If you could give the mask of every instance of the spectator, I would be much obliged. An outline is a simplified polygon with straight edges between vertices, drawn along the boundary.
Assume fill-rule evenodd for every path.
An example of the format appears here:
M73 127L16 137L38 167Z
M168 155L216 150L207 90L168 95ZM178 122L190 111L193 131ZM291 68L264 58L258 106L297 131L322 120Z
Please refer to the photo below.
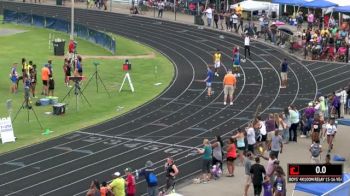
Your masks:
M344 118L345 110L347 98L347 93L344 87L339 93L336 93L336 96L338 96L340 100L340 104L339 108L340 112L340 118Z
M314 21L314 14L310 11L308 14L307 18L308 24L308 29L312 29Z
M147 161L145 165L146 168L140 171L139 176L144 176L147 183L147 190L148 196L158 196L158 190L157 185L158 187L158 182L157 177L154 172L153 164L151 161Z
M208 27L211 27L211 24L213 16L213 11L211 7L209 6L204 12L206 15L207 19L207 23Z
M42 91L42 95L43 95L47 96L48 94L48 83L49 79L50 71L48 68L48 64L44 64L46 65L42 68L41 73L43 87Z
M165 167L166 175L166 184L164 192L167 193L170 189L170 191L174 191L175 189L175 179L179 172L178 168L177 167L174 162L173 158L172 157L168 157L166 161Z
M265 123L266 127L267 135L267 144L269 144L271 142L272 138L274 135L275 130L277 129L275 120L274 115L273 113L270 113L268 117L268 118Z
M282 153L283 145L283 140L281 136L280 135L278 129L277 131L276 129L275 134L272 138L271 145L271 151L270 153L274 154L277 159L278 159L279 152L280 153Z
M258 157L256 157L255 160L256 163L255 164L251 166L250 172L252 180L252 181L254 188L254 196L258 196L260 195L262 190L263 176L264 175L266 174L265 169L260 163L260 158Z
M208 139L204 139L203 142L203 146L205 146L201 149L198 148L197 150L199 154L202 154L202 178L201 180L205 183L210 180L211 176L210 170L212 161L212 148L210 144Z
M274 180L273 175L274 175L275 167L275 162L278 161L275 155L275 154L270 152L269 157L268 157L261 155L260 157L268 161L266 167L266 175L272 180Z
M31 86L31 91L33 98L38 98L34 95L36 94L36 90L34 89L36 89L37 77L37 72L36 67L37 67L35 63L30 70L30 74Z
M65 85L68 87L70 86L70 82L69 78L71 75L71 69L72 71L71 64L70 65L69 60L66 58L65 57L64 62L63 69L65 77L64 78Z
M313 104L311 101L309 104L308 102L308 106L304 111L304 117L306 121L302 130L303 130L303 135L299 136L303 138L307 137L308 132L311 130L312 123L314 119L314 116L316 111L314 107L313 108Z
M249 58L251 58L250 53L250 38L247 31L245 31L244 46L244 51L245 59L247 59L247 50L248 52Z
M100 191L100 185L98 181L97 180L93 180L91 183L87 193L86 196L93 196L98 195L98 194Z
M23 77L24 85L24 94L25 106L26 108L30 108L30 102L29 104L30 94L31 81L30 79L28 74L27 76L26 72Z
M100 189L100 196L111 196L113 193L108 189L107 184L104 180L101 184Z
M214 13L214 20L215 28L218 29L218 27L219 15L215 10Z
M314 119L312 125L311 131L312 135L312 142L316 141L320 139L320 134L322 127L322 122L321 122L319 114L315 114Z
M275 174L276 172L276 180L274 181L273 188L274 196L286 196L287 194L286 195L287 190L286 189L286 185L285 172L284 172L282 167L281 166L277 166L276 169Z
M256 142L255 131L252 123L249 123L247 129L246 127L247 139L248 147L248 151L252 152L254 155L254 149Z
M251 177L250 171L252 163L251 163L253 159L253 154L249 151L247 152L246 152L244 160L245 174L246 181L245 182L244 196L248 196L248 191L252 180Z
M287 83L288 77L287 78L288 68L288 64L287 59L284 59L283 63L281 65L281 87L279 88L285 88L287 87Z
M52 60L48 60L48 68L50 72L50 75L53 76L53 69Z
M240 164L241 165L243 165L243 153L246 149L245 142L245 137L244 133L242 129L238 129L237 133L233 136L232 137L232 138L237 140L237 146L239 154Z
M272 196L273 192L272 186L270 180L271 179L267 176L264 176L263 186L264 190L264 192L263 196Z
M243 31L243 27L244 23L243 25L244 21L244 19L240 14L239 17L239 24L237 28L239 30L240 28L242 33Z
M331 165L331 161L330 163L331 159L331 155L329 154L327 154L325 159L325 163L323 164L327 165Z
M226 150L227 152L227 156L226 154L227 160L227 166L228 172L227 177L234 177L234 162L236 159L237 158L235 140L234 138L230 138L228 141L228 145Z
M131 168L126 168L125 171L126 178L125 182L126 186L126 196L135 196L136 192L136 185L135 176L132 175L132 171Z
M223 145L224 145L222 140L220 136L218 134L215 138L215 142L211 144L212 149L213 147L212 160L212 165L216 165L218 164L220 165L220 169L222 170L223 158Z
M240 16L242 16L243 9L239 3L235 9L235 13Z
M17 65L19 64L15 63L12 66L10 74L11 86L11 93L16 94L17 92L18 76L17 69Z
M158 2L158 18L162 18L165 5L163 0L162 0Z
M283 114L281 114L283 119L283 121L285 125L285 127L283 131L283 138L285 142L283 143L288 144L289 140L289 129L291 125L289 110L288 108L285 108Z
M115 196L125 196L125 181L121 176L120 172L115 172L114 175L116 178L108 185L108 189L112 191L114 195Z
M333 141L337 131L337 126L335 125L335 121L334 119L330 119L325 125L324 128L325 126L324 136L326 133L327 137L328 149L328 153L330 153L333 148Z
M289 141L292 141L297 142L297 130L299 122L299 115L298 111L297 111L295 106L291 105L289 108L289 113L290 117L291 125L289 129Z
M75 72L75 76L83 76L83 69L82 58L79 54L77 57L76 69Z
M311 145L309 150L311 153L311 163L314 164L319 164L321 160L322 146L321 147L320 142L321 141L318 140L314 141L312 145Z
M231 70L228 70L227 74L225 76L223 81L224 95L224 105L228 104L226 103L228 95L229 97L230 105L233 105L233 96L236 86L236 77L233 75Z
M221 11L219 15L220 24L221 30L224 30L223 24L224 22L225 18L224 14L225 16L225 12L223 11Z
M233 29L234 29L237 34L238 32L238 24L237 26L238 22L238 17L235 12L231 15L232 25L233 23ZM232 27L231 30L232 32Z

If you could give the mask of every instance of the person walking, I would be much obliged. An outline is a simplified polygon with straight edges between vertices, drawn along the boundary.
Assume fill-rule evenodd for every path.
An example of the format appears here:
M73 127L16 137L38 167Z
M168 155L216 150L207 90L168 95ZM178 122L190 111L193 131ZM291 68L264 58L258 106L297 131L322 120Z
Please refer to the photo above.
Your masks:
M245 32L244 43L244 51L245 59L247 59L247 50L248 52L249 58L251 58L250 51L250 35L249 37L248 32Z
M280 153L282 153L283 145L283 140L279 133L280 133L279 130L276 130L274 136L272 137L271 144L271 153L274 154L277 159L278 159L279 152Z
M219 49L217 49L213 57L214 57L214 61L215 75L216 76L218 77L219 76L218 71L221 66L221 53Z
M288 109L289 109L289 113L290 117L291 125L289 129L289 141L292 141L297 142L297 130L299 122L299 114L295 107L296 106L291 105Z
M168 157L166 160L165 168L166 176L166 184L164 192L165 194L169 192L174 192L175 190L175 179L179 172L178 168L177 167L174 162L173 158L172 157Z
M212 159L212 166L220 164L219 165L220 169L223 170L222 166L223 162L223 145L224 145L222 140L220 136L218 134L215 138L215 139L214 143L211 144L212 150L213 148Z
M228 104L227 103L227 97L229 96L230 105L233 105L233 96L236 86L236 77L233 75L231 70L228 70L228 71L223 80L224 96L224 105Z
M281 84L280 88L286 88L287 86L287 82L288 78L287 76L288 68L288 64L287 59L284 59L284 60L281 65Z
M227 166L228 172L227 177L234 177L234 161L236 160L237 156L236 150L235 140L234 138L230 138L228 141L228 145L226 150L227 152L226 159L227 157Z
M288 195L285 193L287 192L286 185L285 172L284 172L282 167L281 166L277 166L275 170L276 176L276 178L273 185L273 190L274 196L284 196Z
M125 196L125 181L121 176L120 172L115 172L114 175L116 178L108 185L108 189L112 191L114 195L115 196Z
M244 163L245 171L245 180L246 178L245 183L244 192L244 196L248 196L248 191L252 181L250 171L252 163L253 157L253 156L252 152L249 151L245 153Z
M247 138L248 147L248 151L252 152L254 155L254 149L256 142L256 140L255 131L252 123L250 122L246 128Z
M203 82L206 82L207 92L208 97L210 97L211 96L213 91L212 90L212 82L214 78L214 74L211 67L209 65L207 68L207 75L206 79L203 80Z
M154 172L153 164L150 160L148 161L147 161L145 165L145 169L142 169L139 174L139 176L143 176L145 178L147 185L147 190L148 196L158 196L158 180L156 175Z
M254 189L254 196L260 196L260 195L262 191L263 175L267 174L266 173L265 169L260 163L260 158L258 157L256 157L255 160L256 163L255 164L251 166L250 171L251 176Z
M211 24L213 16L213 9L209 6L204 12L206 15L207 19L207 23L208 27L211 27Z
M136 192L136 182L135 177L132 173L132 172L131 168L126 168L125 171L126 178L125 182L126 188L126 196L135 196Z
M327 135L328 151L329 154L333 148L333 141L337 131L337 126L335 125L335 121L334 119L330 119L325 125L324 135Z
M311 128L312 138L311 136L312 142L316 141L320 139L320 135L322 127L322 122L321 122L319 114L315 114L314 117L314 118Z

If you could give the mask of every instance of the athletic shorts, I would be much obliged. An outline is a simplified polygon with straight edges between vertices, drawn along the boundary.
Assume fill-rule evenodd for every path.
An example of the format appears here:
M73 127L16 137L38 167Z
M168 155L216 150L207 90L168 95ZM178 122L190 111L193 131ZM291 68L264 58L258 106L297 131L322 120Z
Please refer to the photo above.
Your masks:
M209 87L213 86L212 85L212 83L210 82L206 82L206 86Z
M262 142L266 141L267 137L267 135L262 135L262 139L261 140Z
M238 147L238 149L237 147L238 151L242 152L246 150L246 148L244 147Z
M48 84L48 81L46 80L42 80L42 84L45 86L49 85Z
M205 173L210 173L211 161L212 160L204 159L203 158L202 167L202 172Z
M251 185L252 182L251 177L250 175L245 175L245 184L247 185Z
M226 160L230 162L233 162L237 159L234 157L227 157Z
M221 66L221 62L220 61L216 61L214 65L215 68L219 68Z
M287 72L281 72L280 76L281 74L281 80L287 80Z
M233 95L235 89L235 86L229 85L225 85L224 88L224 95L234 96Z

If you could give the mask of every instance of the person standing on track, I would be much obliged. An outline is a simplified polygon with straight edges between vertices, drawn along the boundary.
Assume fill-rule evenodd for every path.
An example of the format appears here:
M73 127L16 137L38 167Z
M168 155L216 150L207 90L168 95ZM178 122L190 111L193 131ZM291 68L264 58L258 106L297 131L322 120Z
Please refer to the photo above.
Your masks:
M114 194L114 196L125 196L125 181L121 176L120 172L115 172L114 175L115 176L117 177L108 185L108 189L112 191Z
M250 53L250 38L247 31L245 32L244 45L244 51L245 59L247 59L247 50L248 52L249 58L251 58Z
M236 77L233 75L231 70L229 70L225 76L223 81L224 95L224 105L228 104L226 103L228 95L229 97L230 105L233 105L233 96L236 86Z
M214 55L214 60L215 76L219 77L217 76L219 76L218 71L221 66L221 53L219 49L218 48Z
M284 60L281 65L281 87L279 88L286 88L287 84L287 80L288 64L287 59L284 59Z
M214 76L214 74L211 67L209 65L207 68L208 72L207 70L207 75L206 79L202 80L205 82L206 82L207 92L208 97L210 97L212 94L212 83Z

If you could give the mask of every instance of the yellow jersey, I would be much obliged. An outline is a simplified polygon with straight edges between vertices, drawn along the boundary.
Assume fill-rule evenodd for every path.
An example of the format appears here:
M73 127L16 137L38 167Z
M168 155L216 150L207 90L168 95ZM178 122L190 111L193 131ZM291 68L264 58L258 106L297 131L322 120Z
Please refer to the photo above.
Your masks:
M214 61L216 62L221 60L221 53L215 53L214 56Z

